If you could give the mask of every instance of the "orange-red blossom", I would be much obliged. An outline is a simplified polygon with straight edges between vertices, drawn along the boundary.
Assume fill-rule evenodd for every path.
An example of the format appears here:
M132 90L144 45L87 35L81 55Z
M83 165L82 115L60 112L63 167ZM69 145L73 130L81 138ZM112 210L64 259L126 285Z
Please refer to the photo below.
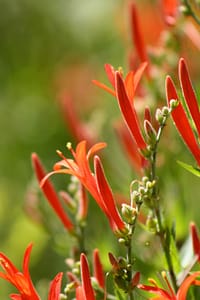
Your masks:
M137 287L150 293L157 295L156 297L151 298L149 299L156 300L186 300L187 298L188 289L193 285L200 285L200 281L195 279L200 276L200 271L197 271L187 277L182 283L177 292L177 293L174 292L170 284L166 278L165 276L164 278L168 287L168 290L162 289L164 288L159 287L155 280L151 279L149 279L149 280L152 285L148 285L138 284Z
M77 146L75 152L70 145L69 148L73 156L73 159L66 158L60 151L57 151L62 160L56 163L54 167L54 171L49 173L41 182L41 187L44 185L49 176L60 173L65 174L69 174L77 177L84 187L88 190L107 217L110 223L110 225L113 231L123 231L125 228L125 224L122 219L116 207L112 191L106 179L100 158L97 156L94 157L94 173L90 170L89 159L95 153L107 145L104 143L98 143L94 145L86 153L86 141L81 141Z
M8 257L2 253L0 253L0 265L4 271L5 272L0 272L0 277L8 281L13 285L14 285L19 292L19 294L11 294L10 297L13 300L40 300L40 298L35 289L30 276L29 269L29 264L30 256L32 248L32 244L29 244L24 254L23 265L23 270L22 272L17 269L14 264L10 261ZM62 277L63 273L58 273L51 283L49 291L48 300L59 300L60 290Z
M124 121L128 128L139 150L144 151L146 150L147 146L146 142L143 136L142 131L140 127L140 124L137 113L134 106L134 97L138 86L142 76L147 66L147 62L143 62L136 71L130 71L124 78L121 71L115 70L112 65L108 64L105 65L105 70L108 78L110 82L114 89L114 90L101 83L97 81L93 81L96 85L102 88L117 98L117 99Z
M42 190L49 203L54 210L66 229L71 232L74 228L74 226L72 222L64 210L60 202L60 200L52 184L48 178L43 185ZM46 172L37 154L33 152L32 157L32 163L38 182L40 183L43 178L45 177L46 173Z
M196 132L194 132L193 127L190 123L188 116L185 110L183 105L179 99L175 86L170 76L167 76L166 81L166 93L168 105L170 105L171 100L177 100L178 102L177 106L173 110L171 115L177 128L185 143L193 155L199 167L200 165L200 148L198 140L200 136L200 112L197 99L190 79L187 67L185 60L182 57L179 62L179 78L181 86L182 93L190 115L194 123L197 132L198 138L196 136Z

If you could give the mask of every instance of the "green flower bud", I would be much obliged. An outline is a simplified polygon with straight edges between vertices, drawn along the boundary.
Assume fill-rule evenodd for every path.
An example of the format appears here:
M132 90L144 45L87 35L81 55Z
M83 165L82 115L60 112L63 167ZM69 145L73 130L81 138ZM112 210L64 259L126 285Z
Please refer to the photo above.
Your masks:
M146 188L147 190L151 189L155 186L156 182L155 180L151 181L147 181L146 184Z
M132 200L136 202L140 199L140 195L138 191L133 191L131 194L131 196Z
M131 206L124 203L122 205L122 214L125 219L125 220L128 224L132 224L134 221L137 214L137 212L135 208L131 207Z
M179 103L178 100L173 99L171 100L170 101L170 109L172 110L177 107Z
M144 123L144 130L149 143L154 145L156 141L157 133L155 129L153 127L151 123L147 120L145 120Z
M146 194L144 193L146 192L144 187L139 187L138 192L142 195Z
M162 109L157 108L155 115L155 117L159 124L162 124L163 122L163 114L161 110Z
M143 176L142 179L142 183L146 184L146 182L150 179L146 176Z
M119 237L118 242L123 245L126 244L126 240L124 238L120 238Z
M165 106L162 108L162 111L163 117L167 117L168 116L170 111L169 107Z

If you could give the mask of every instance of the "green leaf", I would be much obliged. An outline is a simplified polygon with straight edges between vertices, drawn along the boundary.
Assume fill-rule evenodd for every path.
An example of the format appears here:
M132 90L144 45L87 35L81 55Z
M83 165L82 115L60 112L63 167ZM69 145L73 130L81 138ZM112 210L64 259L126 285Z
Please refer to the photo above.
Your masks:
M117 287L116 287L115 291L116 299L118 300L122 300L126 299L127 294L122 290Z
M198 177L200 177L200 169L196 167L193 167L193 166L180 161L177 161L177 163L183 167L185 169L194 175Z
M174 270L176 274L180 272L181 268L179 253L176 244L175 235L175 229L173 224L173 227L171 229L167 228L166 231L166 242L168 246L168 252L171 257L172 262Z

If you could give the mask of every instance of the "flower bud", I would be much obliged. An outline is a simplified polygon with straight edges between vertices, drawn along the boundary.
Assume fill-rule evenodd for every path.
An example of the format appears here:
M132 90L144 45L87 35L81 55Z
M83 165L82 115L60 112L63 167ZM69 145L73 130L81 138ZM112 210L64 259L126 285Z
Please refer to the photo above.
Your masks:
M161 109L157 108L155 115L155 117L159 124L162 124L163 122L163 115Z
M142 183L145 185L148 180L149 182L149 178L147 176L143 176L142 179Z
M138 192L142 195L146 194L144 193L146 192L144 187L139 187Z
M126 244L126 240L123 238L119 238L118 241L121 245L125 245Z
M137 214L137 213L136 209L124 203L122 205L122 214L125 219L125 220L128 224L132 224L134 221Z
M147 190L151 189L155 186L156 182L155 180L151 181L147 181L146 184L146 188Z
M154 145L156 141L157 134L155 129L154 129L152 125L148 120L144 120L144 127L145 133L149 141L149 143Z
M167 117L168 116L170 111L168 107L166 106L165 105L162 109L162 113L163 117Z
M170 109L172 110L177 107L179 102L178 101L178 100L173 99L171 100L170 101Z
M180 11L187 16L187 15L191 15L190 14L188 7L185 5L181 5L180 7Z
M136 201L134 202L138 203L136 202L140 200L140 195L138 191L134 191L131 193L131 197L132 201Z

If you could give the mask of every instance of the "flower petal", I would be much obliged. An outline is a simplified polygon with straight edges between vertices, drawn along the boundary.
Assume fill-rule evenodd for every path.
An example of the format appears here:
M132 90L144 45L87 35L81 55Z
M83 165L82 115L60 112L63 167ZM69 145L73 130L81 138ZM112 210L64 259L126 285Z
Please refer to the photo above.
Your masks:
M197 228L195 224L196 223L191 222L190 225L190 230L192 238L193 248L194 254L197 255L199 262L200 260L200 239L198 233Z
M114 96L116 96L116 95L115 91L110 88L106 85L102 83L97 80L92 80L92 83L108 92L109 93Z
M139 123L136 113L130 102L125 89L124 83L120 74L117 70L116 72L116 89L118 102L124 119L130 131L138 146L138 148L142 150L146 148L146 144L140 130Z
M58 173L63 173L70 170L60 170L52 172L46 175L46 173L36 153L32 153L32 163L38 180L41 184L41 188L48 201L56 213L63 223L66 229L70 231L74 228L73 224L69 218L68 217L60 203L60 201L55 191L53 186L49 180L48 177L49 177L53 174Z
M178 0L162 0L163 13L164 13L165 20L168 25L173 25L175 24L178 10L178 6L179 2Z
M141 79L142 75L143 75L146 68L147 68L148 64L147 62L142 62L139 67L136 71L134 77L134 84L135 92L137 88Z
M171 300L176 300L175 295L172 299L172 297L168 292L163 289L156 286L152 286L140 284L139 284L136 286L140 289L147 291L147 292L152 293L158 295L165 298L162 299Z
M76 289L76 300L87 300L85 296L85 294L82 286L78 286Z
M116 229L123 230L125 226L125 225L120 216L117 210L112 191L106 179L101 162L99 157L95 156L94 162L95 168L95 175L99 192L102 198L102 201L104 205L104 211L108 217L112 228L115 232Z
M138 55L141 61L141 62L148 61L148 57L146 47L144 42L143 37L141 30L141 28L139 22L138 13L135 5L132 1L130 4L130 14L131 30L133 43L136 49Z
M187 116L181 102L179 102L176 108L173 109L172 113L172 117L177 128L184 141L194 156L199 166L200 164L200 150L190 124L188 120ZM166 92L168 105L170 105L170 101L173 99L178 101L178 96L173 82L169 75L168 77L167 75L166 82Z
M186 300L188 290L190 286L194 283L195 279L195 278L200 276L200 271L196 272L186 278L181 285L181 286L178 291L177 294L177 300Z
M91 282L89 268L87 259L85 255L85 254L82 253L80 258L81 268L81 275L83 287L83 289L85 296L86 299L95 300L95 297Z
M89 150L87 156L88 159L98 151L106 147L107 145L107 144L103 142L101 142L94 144Z
M49 294L48 296L48 300L58 300L60 299L59 295L60 297L61 284L63 273L61 272L59 273L58 273L51 283L50 286Z
M93 260L94 272L94 276L97 280L99 284L99 286L103 288L104 290L105 286L105 280L104 276L103 267L99 256L99 252L98 249L95 249L93 253Z
M112 85L115 89L115 71L114 67L110 64L105 64L105 70L109 81Z
M185 100L190 111L191 115L193 119L198 132L199 137L200 135L200 113L197 99L190 79L187 67L185 60L182 57L179 62L179 75L181 86Z

